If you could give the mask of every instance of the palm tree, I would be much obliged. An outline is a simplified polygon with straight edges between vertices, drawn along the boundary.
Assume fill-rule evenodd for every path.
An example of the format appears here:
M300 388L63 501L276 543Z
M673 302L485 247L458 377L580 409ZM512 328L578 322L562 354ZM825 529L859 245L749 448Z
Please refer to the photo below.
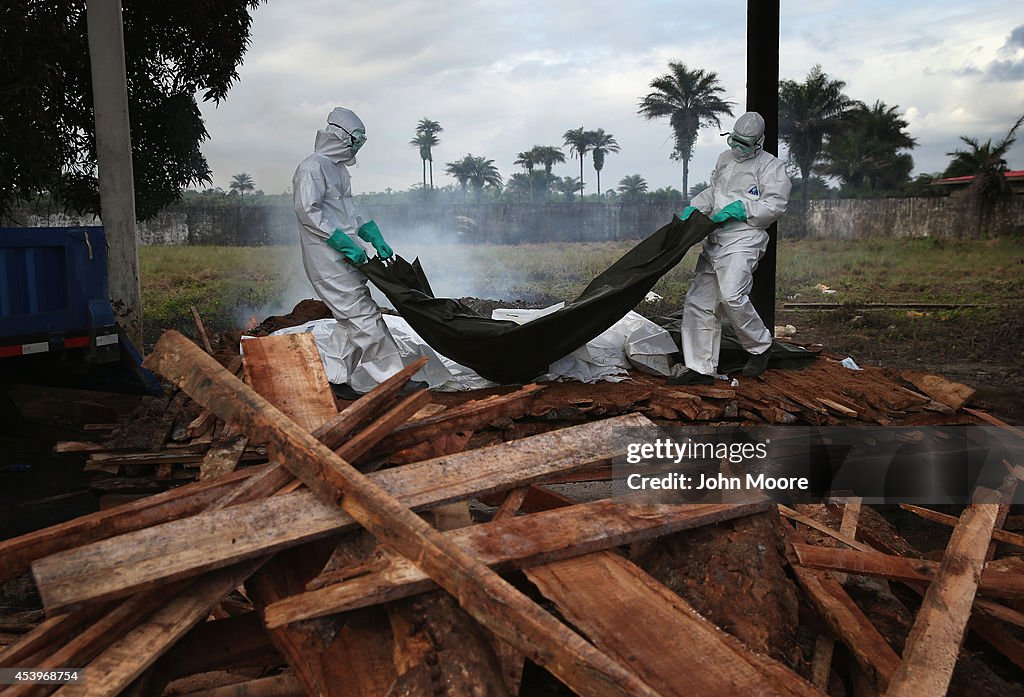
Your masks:
M1002 140L993 146L991 139L982 145L978 139L961 136L961 140L972 149L968 151L956 150L946 155L954 157L943 176L976 176L970 187L969 193L976 203L978 211L978 221L979 231L985 219L1010 192L1004 174L1008 169L1008 164L1005 158L1007 152L1016 140L1016 132L1024 122L1023 114L1013 125Z
M609 153L616 153L620 152L620 147L612 135L599 128L588 133L590 137L593 166L596 172L598 197L600 197L600 173L603 168L606 155Z
M423 164L423 189L427 190L427 173L428 161L430 174L429 185L431 190L433 189L432 162L432 148L440 143L436 135L444 130L438 122L427 118L422 118L417 125L414 138L410 141L410 145L418 148Z
M543 190L545 194L545 201L550 188L552 169L555 164L560 164L565 163L566 159L564 154L560 148L556 146L546 146L536 145L531 150L533 156L537 163L543 165L544 169L544 175Z
M567 202L571 202L576 192L582 190L582 183L580 179L571 176L561 177L555 176L550 183L552 188L557 193L562 194Z
M470 178L472 175L472 168L471 155L468 155L461 160L455 162L447 163L445 172L456 179L463 193L465 202L467 196L467 189Z
M669 62L669 72L653 80L649 85L653 90L640 101L638 113L648 119L667 117L673 130L675 142L672 158L682 161L682 192L688 192L688 170L698 132L703 127L712 126L721 127L720 116L724 114L732 115L732 102L725 101L720 96L724 91L715 72L701 69L689 70L682 62Z
M518 153L517 158L513 164L524 167L526 182L530 184L530 202L533 203L533 188L532 184L533 180L534 168L537 163L535 155L536 145L535 148L530 150Z
M255 188L254 179L247 173L243 172L233 176L230 184L229 189L232 194L243 195L248 191L253 191Z
M913 164L911 154L899 151L912 149L917 142L904 131L910 125L901 115L896 106L889 107L883 101L876 101L873 107L861 105L852 111L844 128L829 136L824 145L818 172L839 179L843 184L845 194L862 193L892 192L907 183Z
M591 132L584 131L582 125L580 128L568 130L563 136L564 142L570 149L570 153L580 158L580 175L579 182L580 186L579 191L582 202L584 186L584 160L587 153L592 149L591 136Z
M475 200L479 203L485 186L490 186L500 190L502 186L502 179L492 159L467 154L459 162L447 163L446 168L447 173L456 178L465 195L467 191L467 185L472 186L475 193Z
M782 80L779 85L779 138L788 145L789 157L797 166L801 175L801 198L806 201L810 176L814 167L820 159L826 137L838 131L861 104L842 93L846 82L831 79L823 72L820 65L815 65L801 84L791 80Z
M643 198L648 190L648 183L641 175L637 174L624 176L620 181L617 190L624 199L630 202L635 202Z

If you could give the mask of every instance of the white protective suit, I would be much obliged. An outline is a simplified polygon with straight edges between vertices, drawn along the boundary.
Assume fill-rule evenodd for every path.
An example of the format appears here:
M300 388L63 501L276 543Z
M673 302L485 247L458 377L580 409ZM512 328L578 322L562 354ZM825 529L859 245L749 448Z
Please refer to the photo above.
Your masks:
M732 134L757 141L757 146L749 154L734 146L721 154L711 175L710 186L690 201L693 207L710 216L735 200L743 201L747 214L746 222L730 220L705 239L696 267L695 278L685 298L682 327L682 340L685 363L688 369L707 375L716 375L720 346L722 317L730 318L742 347L756 356L770 349L772 337L749 299L755 269L768 244L769 237L765 229L785 212L792 184L780 160L763 149L764 119L755 112L747 112L738 119Z
M349 384L355 391L365 393L403 368L398 347L383 321L380 310L366 286L368 278L325 241L339 228L370 255L374 252L356 236L361 223L352 198L351 181L347 165L354 163L358 144L354 147L350 134L359 129L365 134L364 125L357 115L348 109L336 108L329 114L327 127L318 131L315 140L315 151L299 164L293 178L293 204L298 219L300 244L305 271L316 293L330 309L337 322L328 347L334 361L324 362L332 367L327 377L332 384Z

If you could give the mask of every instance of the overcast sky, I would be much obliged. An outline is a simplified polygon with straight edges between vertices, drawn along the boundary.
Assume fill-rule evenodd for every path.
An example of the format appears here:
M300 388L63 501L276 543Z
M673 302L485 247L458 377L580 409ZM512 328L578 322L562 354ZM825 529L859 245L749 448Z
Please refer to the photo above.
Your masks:
M296 165L312 150L314 134L334 106L348 106L363 118L369 136L353 175L355 193L407 189L420 181L421 165L417 150L408 144L421 117L437 120L444 128L434 152L435 186L451 183L443 166L469 153L493 159L504 179L516 171L516 154L537 145L562 145L565 130L602 128L617 139L622 152L608 156L601 178L602 189L614 188L624 175L640 174L655 188L681 185L681 165L669 159L673 143L667 121L645 121L635 113L653 78L666 73L669 60L716 72L737 117L745 110L745 0L711 2L652 0L481 0L377 0L372 3L345 3L334 0L272 0L255 11L251 43L237 82L222 105L200 104L211 138L202 148L214 173L214 185L227 188L232 175L244 171L268 194L287 190ZM840 1L782 2L780 78L802 80L817 62L830 77L846 81L847 96L872 104L877 100L899 107L918 146L912 151L916 173L943 171L960 135L999 140L1024 110L1024 4L1019 0ZM725 142L716 128L701 131L690 171L690 184L705 180ZM1014 169L1024 169L1024 133L1007 158ZM578 176L579 164L570 160L554 174ZM586 193L594 193L594 173L587 157ZM735 118L725 117L722 131L730 128Z

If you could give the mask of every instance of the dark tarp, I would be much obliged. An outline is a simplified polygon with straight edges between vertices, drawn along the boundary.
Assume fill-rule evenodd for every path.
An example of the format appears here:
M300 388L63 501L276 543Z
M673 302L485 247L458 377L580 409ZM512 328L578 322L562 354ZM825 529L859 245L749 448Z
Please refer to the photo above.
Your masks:
M497 383L523 383L543 374L551 363L569 354L606 330L642 301L658 279L679 263L689 249L707 236L718 225L696 212L685 223L676 218L637 245L592 281L580 295L560 310L522 325L480 316L469 307L455 299L434 298L418 260L411 264L400 257L386 267L377 257L360 267L422 338L436 351Z

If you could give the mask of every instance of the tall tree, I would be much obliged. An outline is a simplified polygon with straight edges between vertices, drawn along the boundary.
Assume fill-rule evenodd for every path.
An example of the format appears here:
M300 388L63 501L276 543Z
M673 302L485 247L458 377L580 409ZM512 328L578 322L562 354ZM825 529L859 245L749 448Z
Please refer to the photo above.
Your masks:
M721 127L720 117L726 114L731 115L733 103L720 98L724 91L715 72L701 69L690 70L682 62L669 62L669 72L653 80L650 85L653 91L640 100L638 113L648 119L668 117L676 141L672 157L682 162L682 192L688 192L688 170L699 128L710 126ZM685 198L684 203L688 203L689 199Z
M436 135L444 130L437 121L426 118L422 118L417 124L414 138L410 142L411 146L418 148L423 164L423 187L426 191L428 183L427 176L428 162L429 164L429 188L433 190L432 157L432 148L441 142Z
M137 217L145 220L179 198L184 187L211 181L211 171L199 147L208 137L195 97L219 103L225 99L250 41L251 13L261 2L257 0L169 3L158 0L131 0L123 8L125 54L131 127ZM99 197L85 0L55 0L48 2L13 0L0 4L0 91L0 218L8 217L15 202L48 193L72 211L99 213Z
M525 172L523 181L529 185L529 199L532 204L534 201L533 189L534 169L537 163L535 155L536 146L534 149L518 153L514 164L518 165L523 167Z
M913 149L917 142L905 132L909 124L903 117L896 106L889 106L877 100L871 108L861 104L850 113L843 128L829 136L824 145L818 172L841 180L845 194L861 194L866 195L895 191L907 183L913 164L911 154L902 151Z
M563 136L564 142L570 149L570 154L580 157L580 167L579 190L581 201L583 197L583 193L585 185L584 180L584 162L586 154L592 149L591 132L585 131L582 125L580 128L568 130Z
M801 198L807 201L809 178L821 155L826 137L839 131L854 111L863 105L843 94L846 82L830 79L823 71L820 65L815 65L802 83L784 79L779 85L779 137L787 146L790 158L798 167L801 177Z
M605 133L604 129L598 129L589 133L592 150L592 160L597 179L597 191L599 198L601 195L600 174L604 166L605 158L608 153L616 153L620 152L620 147L614 137L610 134Z
M243 172L233 176L229 187L230 193L243 196L246 192L255 190L255 184L253 178L247 173Z
M543 190L546 201L551 186L552 170L555 164L561 164L566 162L565 155L559 147L555 146L544 146L538 145L533 147L531 151L537 163L543 165L544 169Z
M969 194L975 202L978 210L978 219L979 231L985 219L1003 199L1010 195L1010 188L1005 177L1008 166L1005 155L1015 142L1017 130L1024 124L1024 114L1011 127L1004 138L994 145L990 139L982 145L977 139L961 136L961 140L971 148L966 151L958 150L948 153L953 159L945 171L944 176L976 176L969 190Z

